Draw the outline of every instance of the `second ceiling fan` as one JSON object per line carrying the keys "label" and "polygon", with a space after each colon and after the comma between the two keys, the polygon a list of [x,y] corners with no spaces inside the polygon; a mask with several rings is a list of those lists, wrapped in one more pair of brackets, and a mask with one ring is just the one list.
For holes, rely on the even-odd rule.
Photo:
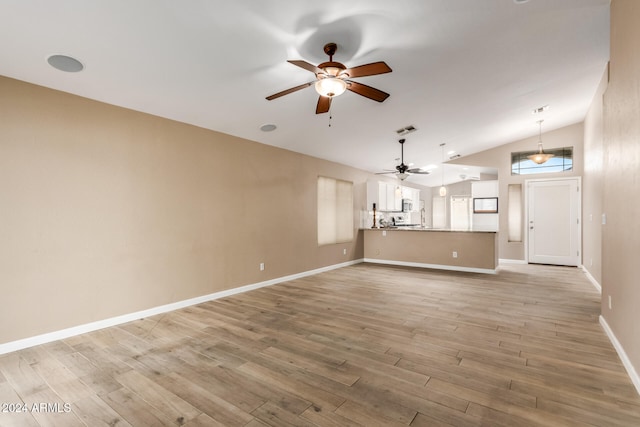
{"label": "second ceiling fan", "polygon": [[355,78],[388,73],[392,71],[385,62],[381,61],[349,68],[341,63],[333,61],[333,56],[337,50],[337,44],[329,43],[324,46],[324,51],[329,57],[329,61],[316,66],[303,60],[287,60],[292,64],[314,73],[317,79],[266,97],[267,100],[272,100],[308,87],[314,84],[319,96],[315,114],[325,113],[329,111],[332,99],[348,90],[375,101],[382,102],[390,95],[378,89],[350,80]]}
{"label": "second ceiling fan", "polygon": [[404,164],[403,151],[404,144],[406,140],[401,138],[398,142],[399,142],[401,146],[401,153],[400,164],[395,167],[395,171],[391,170],[382,172],[376,174],[396,174],[400,180],[404,180],[413,174],[421,174],[425,175],[430,174],[430,172],[421,168],[411,168],[408,165]]}

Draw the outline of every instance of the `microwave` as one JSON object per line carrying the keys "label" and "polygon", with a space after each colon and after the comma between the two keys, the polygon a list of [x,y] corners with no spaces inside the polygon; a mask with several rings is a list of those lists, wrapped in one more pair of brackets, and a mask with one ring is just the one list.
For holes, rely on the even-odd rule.
{"label": "microwave", "polygon": [[412,211],[413,205],[413,201],[410,199],[402,199],[402,211],[404,212],[408,212]]}

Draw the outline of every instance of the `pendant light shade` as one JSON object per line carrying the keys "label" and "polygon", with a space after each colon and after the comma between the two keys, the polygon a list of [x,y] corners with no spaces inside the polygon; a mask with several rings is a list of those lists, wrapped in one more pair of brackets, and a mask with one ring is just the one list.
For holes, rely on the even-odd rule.
{"label": "pendant light shade", "polygon": [[444,198],[447,194],[447,190],[445,186],[444,185],[444,149],[445,143],[441,143],[443,144],[440,144],[442,151],[442,160],[443,158],[442,167],[442,179],[441,184],[442,184],[439,190],[439,195]]}
{"label": "pendant light shade", "polygon": [[526,157],[537,164],[543,164],[549,160],[550,158],[554,157],[554,154],[546,153],[544,152],[542,143],[541,134],[541,128],[543,120],[539,120],[537,123],[539,124],[539,132],[538,149],[538,153],[533,154]]}

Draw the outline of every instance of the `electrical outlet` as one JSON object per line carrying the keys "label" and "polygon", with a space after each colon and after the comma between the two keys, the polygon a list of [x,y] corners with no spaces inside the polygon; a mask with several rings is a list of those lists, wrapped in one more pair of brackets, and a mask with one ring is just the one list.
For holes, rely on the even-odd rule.
{"label": "electrical outlet", "polygon": [[347,253],[347,249],[343,249],[343,255],[346,255]]}
{"label": "electrical outlet", "polygon": [[387,233],[386,230],[383,230],[382,232],[382,236],[386,236]]}
{"label": "electrical outlet", "polygon": [[452,254],[453,258],[457,258],[458,256],[458,255],[457,251],[453,251]]}
{"label": "electrical outlet", "polygon": [[608,307],[610,311],[612,308],[612,298],[610,294],[608,297]]}
{"label": "electrical outlet", "polygon": [[260,271],[264,271],[265,269],[265,265],[264,263],[260,263],[259,266]]}

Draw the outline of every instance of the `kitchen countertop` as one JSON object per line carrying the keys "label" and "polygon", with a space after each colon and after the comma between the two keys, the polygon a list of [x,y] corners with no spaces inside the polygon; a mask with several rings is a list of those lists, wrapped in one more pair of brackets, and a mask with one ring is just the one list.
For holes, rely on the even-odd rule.
{"label": "kitchen countertop", "polygon": [[433,228],[417,226],[391,226],[393,227],[371,228],[362,228],[362,230],[369,231],[415,231],[438,232],[459,232],[482,233],[497,233],[497,231],[493,230],[452,229],[446,228],[445,229],[439,228]]}

